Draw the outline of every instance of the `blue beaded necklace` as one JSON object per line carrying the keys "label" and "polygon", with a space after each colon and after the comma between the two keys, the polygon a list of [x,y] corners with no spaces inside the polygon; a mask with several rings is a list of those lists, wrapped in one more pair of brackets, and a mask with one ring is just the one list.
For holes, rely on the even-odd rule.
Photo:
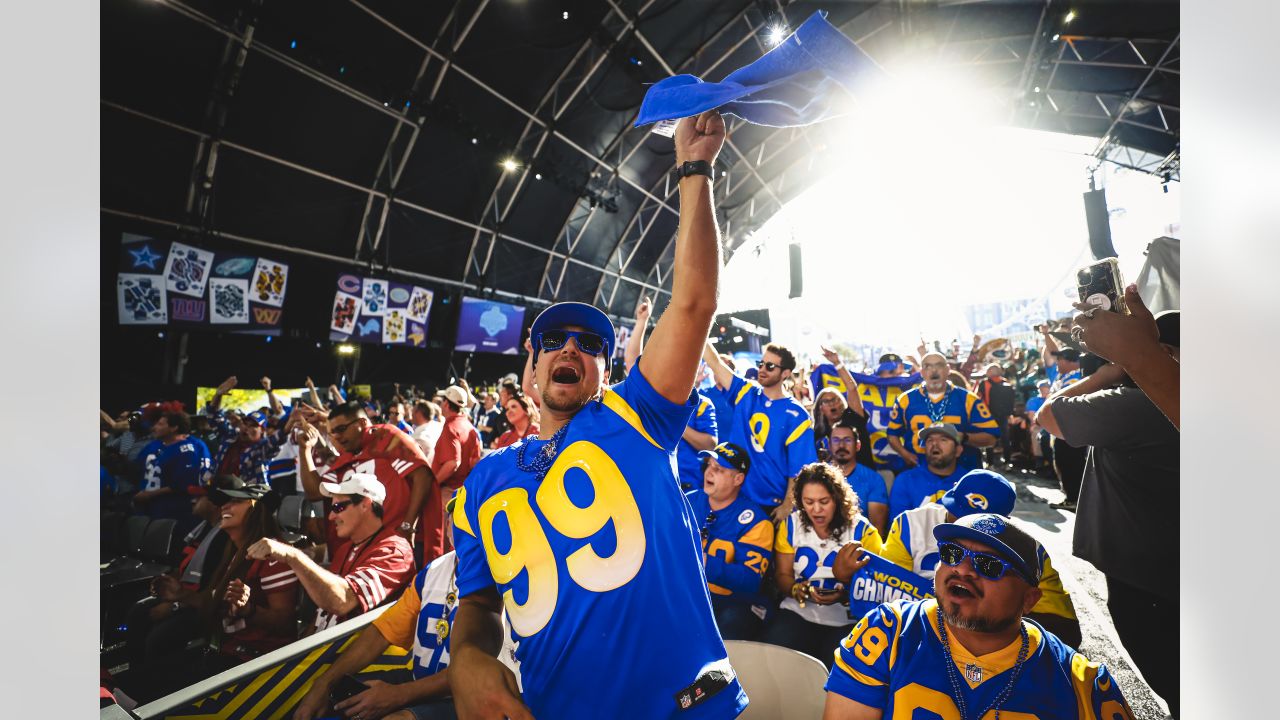
{"label": "blue beaded necklace", "polygon": [[[965,701],[963,695],[958,671],[950,649],[944,616],[939,602],[935,610],[949,679],[952,687],[954,700],[962,720],[969,720]],[[999,720],[1001,707],[1011,694],[1027,658],[1029,649],[1029,639],[1025,622],[1019,619],[1021,638],[1021,645],[1015,664],[1011,670],[1009,682],[985,710],[975,716],[974,720],[979,720],[994,709],[995,713],[994,720]]]}
{"label": "blue beaded necklace", "polygon": [[540,451],[536,453],[531,461],[526,461],[526,453],[532,444],[531,440],[525,440],[518,450],[516,459],[518,469],[524,472],[534,473],[537,481],[541,481],[553,465],[557,456],[560,443],[566,434],[571,421],[565,423],[547,442]]}
{"label": "blue beaded necklace", "polygon": [[930,399],[927,387],[924,383],[921,384],[920,390],[927,414],[933,424],[942,422],[945,416],[947,406],[954,386],[949,380],[944,390],[942,399],[939,402],[935,403]]}

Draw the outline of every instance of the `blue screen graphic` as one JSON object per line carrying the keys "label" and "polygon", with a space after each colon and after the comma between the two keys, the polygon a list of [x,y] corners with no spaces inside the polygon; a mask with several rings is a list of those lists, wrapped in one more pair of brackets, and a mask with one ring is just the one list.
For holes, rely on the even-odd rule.
{"label": "blue screen graphic", "polygon": [[478,298],[463,297],[461,307],[457,339],[455,349],[464,352],[484,352],[515,355],[520,351],[525,308]]}

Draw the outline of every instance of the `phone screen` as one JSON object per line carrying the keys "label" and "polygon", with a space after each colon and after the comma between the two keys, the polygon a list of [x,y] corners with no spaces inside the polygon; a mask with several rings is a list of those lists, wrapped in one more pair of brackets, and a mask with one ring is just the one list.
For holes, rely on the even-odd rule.
{"label": "phone screen", "polygon": [[357,680],[350,675],[345,675],[337,681],[330,692],[330,696],[331,702],[335,704],[352,697],[368,689],[369,686]]}

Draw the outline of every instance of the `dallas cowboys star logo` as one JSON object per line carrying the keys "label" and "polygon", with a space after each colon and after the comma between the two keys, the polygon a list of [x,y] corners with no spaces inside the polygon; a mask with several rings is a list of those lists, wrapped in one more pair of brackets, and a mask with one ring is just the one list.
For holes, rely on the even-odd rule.
{"label": "dallas cowboys star logo", "polygon": [[156,263],[162,256],[153,252],[148,245],[143,245],[141,249],[127,251],[133,256],[133,268],[136,269],[144,266],[152,270],[157,270]]}

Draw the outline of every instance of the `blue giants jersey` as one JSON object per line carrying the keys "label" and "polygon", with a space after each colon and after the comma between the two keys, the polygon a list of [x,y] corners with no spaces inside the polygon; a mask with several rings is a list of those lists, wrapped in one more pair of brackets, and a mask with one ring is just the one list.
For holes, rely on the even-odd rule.
{"label": "blue giants jersey", "polygon": [[695,519],[699,520],[700,532],[704,528],[703,550],[705,554],[705,571],[713,603],[729,601],[763,604],[765,599],[761,592],[762,579],[768,571],[772,557],[774,542],[774,529],[770,518],[759,506],[740,495],[727,507],[713,512],[710,507],[709,497],[700,489],[686,493]]}
{"label": "blue giants jersey", "polygon": [[204,442],[194,437],[189,437],[168,445],[159,440],[154,440],[147,444],[139,455],[143,463],[142,491],[151,491],[166,487],[172,490],[171,494],[152,499],[146,506],[148,513],[154,517],[177,518],[190,514],[192,509],[191,491],[203,485],[210,470],[211,463],[210,452]]}
{"label": "blue giants jersey", "polygon": [[[835,662],[824,689],[863,704],[882,709],[884,718],[959,718],[937,624],[936,599],[912,601],[902,600],[880,605],[863,617],[835,651]],[[1103,665],[1093,663],[1032,621],[1023,619],[1029,640],[1029,655],[1013,689],[1001,707],[1001,716],[1026,720],[1132,720],[1132,714],[1114,678]],[[970,714],[982,713],[1005,688],[1022,644],[1019,637],[1004,649],[975,658],[949,634],[951,652],[961,693]]]}
{"label": "blue giants jersey", "polygon": [[729,428],[720,435],[728,435],[728,440],[748,450],[752,462],[743,485],[743,495],[763,507],[771,507],[782,503],[788,479],[795,476],[803,466],[818,461],[810,416],[802,404],[790,397],[774,400],[766,398],[762,386],[734,375],[729,389],[735,406],[733,418],[720,424]]}
{"label": "blue giants jersey", "polygon": [[[682,490],[686,492],[703,487],[702,463],[697,450],[682,438],[678,444],[677,455],[677,463]],[[688,426],[699,432],[710,434],[716,443],[718,434],[717,413],[714,404],[705,394],[697,393],[698,406],[689,419]]]}
{"label": "blue giants jersey", "polygon": [[[900,395],[892,408],[888,431],[899,437],[905,448],[914,452],[922,464],[926,462],[925,449],[918,436],[920,430],[934,423],[930,416],[924,386],[920,385]],[[954,425],[958,431],[965,433],[987,433],[999,438],[1000,430],[988,409],[975,394],[958,387],[948,384],[940,421]],[[960,465],[969,469],[981,468],[980,455],[977,448],[966,446],[959,460]]]}
{"label": "blue giants jersey", "polygon": [[[460,596],[493,587],[502,596],[518,647],[525,701],[538,718],[730,718],[746,707],[747,697],[733,673],[712,613],[699,538],[700,518],[695,519],[676,477],[674,451],[698,398],[693,394],[685,404],[675,404],[658,395],[636,365],[626,379],[580,410],[571,421],[554,464],[542,480],[518,467],[517,455],[526,446],[529,460],[547,444],[531,436],[485,457],[471,470],[454,511]],[[694,681],[718,670],[730,680],[716,692],[697,692]]]}

